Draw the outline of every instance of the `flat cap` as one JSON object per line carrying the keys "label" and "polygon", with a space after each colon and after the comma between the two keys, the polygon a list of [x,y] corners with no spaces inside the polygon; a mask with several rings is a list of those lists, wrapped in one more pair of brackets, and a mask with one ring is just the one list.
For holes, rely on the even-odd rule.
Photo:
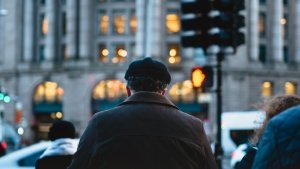
{"label": "flat cap", "polygon": [[171,76],[165,64],[157,60],[155,60],[150,57],[146,57],[145,59],[133,61],[129,66],[125,74],[125,78],[127,81],[129,77],[149,77],[164,81],[169,84],[171,80]]}

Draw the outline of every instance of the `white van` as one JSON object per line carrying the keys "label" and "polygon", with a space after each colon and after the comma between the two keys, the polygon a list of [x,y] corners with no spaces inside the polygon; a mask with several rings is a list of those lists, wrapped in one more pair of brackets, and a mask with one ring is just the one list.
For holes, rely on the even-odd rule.
{"label": "white van", "polygon": [[258,127],[260,123],[259,122],[263,121],[265,117],[265,115],[263,111],[258,110],[256,111],[243,111],[227,112],[223,112],[221,118],[221,130],[222,128],[221,137],[221,141],[224,154],[226,156],[230,155],[237,147],[239,145],[245,143],[249,141],[249,137],[253,134],[253,130]]}

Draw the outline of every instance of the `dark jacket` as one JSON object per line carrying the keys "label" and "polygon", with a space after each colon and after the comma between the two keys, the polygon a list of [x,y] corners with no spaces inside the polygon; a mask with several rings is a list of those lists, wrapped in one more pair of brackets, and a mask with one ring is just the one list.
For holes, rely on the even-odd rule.
{"label": "dark jacket", "polygon": [[80,140],[78,149],[74,156],[69,169],[201,169],[215,169],[217,168],[211,148],[204,130],[202,122],[198,119],[182,112],[165,97],[157,93],[149,92],[137,92],[128,98],[117,107],[109,110],[96,113],[91,120]]}
{"label": "dark jacket", "polygon": [[250,147],[246,150],[246,154],[238,164],[236,168],[237,169],[251,169],[253,164],[254,159],[257,151],[257,148],[255,147]]}
{"label": "dark jacket", "polygon": [[255,169],[298,169],[300,166],[300,105],[289,109],[277,115],[270,120],[260,141],[258,145],[258,150],[255,157],[254,163],[252,168]]}
{"label": "dark jacket", "polygon": [[41,156],[36,162],[35,167],[37,169],[66,169],[70,164],[72,160],[72,157],[76,150],[77,149],[78,141],[72,139],[66,138],[62,138],[60,139],[54,140]]}

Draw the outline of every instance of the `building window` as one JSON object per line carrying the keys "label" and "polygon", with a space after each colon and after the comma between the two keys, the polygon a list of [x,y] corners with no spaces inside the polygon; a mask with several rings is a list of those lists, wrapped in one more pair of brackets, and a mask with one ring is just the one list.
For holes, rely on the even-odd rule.
{"label": "building window", "polygon": [[101,82],[97,84],[93,91],[93,96],[92,96],[94,100],[102,100],[117,101],[121,98],[126,98],[126,85],[120,81],[118,80],[104,80],[106,81],[101,81]]}
{"label": "building window", "polygon": [[99,0],[100,3],[107,2],[107,0]]}
{"label": "building window", "polygon": [[114,51],[114,57],[112,59],[112,63],[116,63],[123,62],[126,60],[127,55],[127,51],[125,50],[125,46],[123,45],[116,45]]}
{"label": "building window", "polygon": [[58,86],[59,85],[55,82],[49,81],[44,82],[44,83],[39,85],[36,89],[34,94],[33,99],[34,104],[43,103],[41,102],[50,103],[56,103],[54,102],[61,103],[62,101],[62,97],[64,92],[62,88]]}
{"label": "building window", "polygon": [[261,37],[265,37],[266,33],[266,17],[265,13],[260,13],[259,18],[259,24],[258,25],[259,29],[258,27],[259,31],[259,34]]}
{"label": "building window", "polygon": [[180,63],[181,60],[180,55],[180,45],[178,44],[169,44],[168,47],[168,62],[171,64],[176,64]]}
{"label": "building window", "polygon": [[280,22],[281,22],[282,28],[282,36],[286,39],[288,36],[288,24],[287,23],[288,19],[287,15],[284,15],[284,19],[283,17]]}
{"label": "building window", "polygon": [[126,99],[127,95],[126,88],[126,84],[125,84],[118,80],[105,80],[98,83],[93,90],[92,99],[92,112],[95,113],[100,111],[109,109],[115,107],[120,103]]}
{"label": "building window", "polygon": [[130,32],[131,34],[135,34],[136,32],[137,24],[137,20],[135,12],[133,12],[131,13],[130,22]]}
{"label": "building window", "polygon": [[283,3],[286,7],[288,4],[288,0],[283,0]]}
{"label": "building window", "polygon": [[41,35],[44,37],[47,35],[48,31],[48,21],[46,17],[45,18],[45,14],[41,14],[41,28],[40,26],[41,31]]}
{"label": "building window", "polygon": [[266,45],[259,45],[259,59],[262,63],[266,63]]}
{"label": "building window", "polygon": [[44,45],[40,45],[39,52],[39,61],[41,62],[45,60],[45,49]]}
{"label": "building window", "polygon": [[130,46],[130,53],[131,51],[130,56],[131,58],[135,58],[136,57],[136,53],[135,49],[136,51],[136,46],[133,42]]}
{"label": "building window", "polygon": [[125,32],[125,25],[126,21],[125,14],[124,10],[117,10],[113,11],[113,32],[116,34],[124,34]]}
{"label": "building window", "polygon": [[61,54],[61,55],[63,59],[63,60],[67,60],[68,58],[67,53],[67,49],[66,45],[62,45]]}
{"label": "building window", "polygon": [[98,13],[99,23],[99,34],[106,35],[108,33],[109,17],[105,12],[106,11],[101,11]]}
{"label": "building window", "polygon": [[285,63],[288,63],[289,61],[288,51],[288,47],[286,46],[284,46],[283,49],[283,58]]}
{"label": "building window", "polygon": [[109,53],[109,51],[106,47],[105,45],[99,45],[99,51],[98,49],[99,55],[98,53],[99,57],[99,60],[104,63],[108,63],[108,62],[109,58],[108,60],[109,55],[108,57]]}
{"label": "building window", "polygon": [[45,1],[47,0],[40,0],[40,5],[43,6],[45,5]]}
{"label": "building window", "polygon": [[166,17],[166,25],[167,33],[169,34],[178,33],[180,30],[180,18],[178,12],[171,12],[167,14]]}
{"label": "building window", "polygon": [[296,94],[296,89],[297,85],[294,83],[290,82],[286,82],[285,85],[285,93],[288,94]]}
{"label": "building window", "polygon": [[261,5],[265,5],[266,4],[266,0],[259,0],[259,1]]}
{"label": "building window", "polygon": [[66,35],[67,31],[67,23],[66,12],[63,12],[62,15],[62,31],[63,35]]}
{"label": "building window", "polygon": [[266,98],[270,97],[271,95],[272,97],[273,88],[273,84],[270,82],[263,82],[261,86],[261,97]]}
{"label": "building window", "polygon": [[183,103],[193,103],[195,100],[195,95],[192,83],[190,80],[185,80],[187,81],[179,82],[175,84],[170,88],[169,95],[171,101],[178,103],[178,102]]}

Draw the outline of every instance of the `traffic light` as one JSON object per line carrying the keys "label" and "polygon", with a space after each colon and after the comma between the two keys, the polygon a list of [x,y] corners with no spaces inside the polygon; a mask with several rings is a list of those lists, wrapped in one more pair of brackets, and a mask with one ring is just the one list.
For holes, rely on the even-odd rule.
{"label": "traffic light", "polygon": [[208,66],[203,66],[205,67],[195,67],[192,69],[191,76],[191,80],[194,88],[208,88],[213,86],[213,71],[212,67]]}
{"label": "traffic light", "polygon": [[202,47],[206,53],[207,48],[212,45],[218,45],[222,47],[233,47],[234,49],[241,44],[245,43],[245,37],[243,33],[238,31],[240,28],[245,26],[245,17],[238,12],[245,9],[244,0],[195,0],[193,1],[183,1],[181,4],[181,28],[182,32],[181,39],[181,43],[183,47]]}
{"label": "traffic light", "polygon": [[5,103],[9,103],[10,101],[11,100],[9,95],[7,94],[5,94],[3,100]]}
{"label": "traffic light", "polygon": [[209,39],[208,32],[209,28],[210,30],[210,25],[207,23],[209,22],[208,13],[211,9],[211,1],[209,0],[195,0],[193,1],[182,1],[181,4],[181,28],[182,32],[181,39],[181,43],[183,47],[201,47],[205,50],[210,44],[208,40]]}
{"label": "traffic light", "polygon": [[0,101],[4,99],[4,94],[0,89]]}
{"label": "traffic light", "polygon": [[219,36],[220,37],[215,39],[217,39],[216,44],[221,46],[224,47],[232,47],[235,49],[236,47],[245,43],[245,37],[244,33],[240,32],[240,28],[244,27],[245,25],[245,18],[244,16],[240,14],[240,11],[245,9],[245,0],[214,0],[213,7],[214,5],[214,10],[218,11],[219,13],[213,20],[213,25],[214,25],[220,29]]}

